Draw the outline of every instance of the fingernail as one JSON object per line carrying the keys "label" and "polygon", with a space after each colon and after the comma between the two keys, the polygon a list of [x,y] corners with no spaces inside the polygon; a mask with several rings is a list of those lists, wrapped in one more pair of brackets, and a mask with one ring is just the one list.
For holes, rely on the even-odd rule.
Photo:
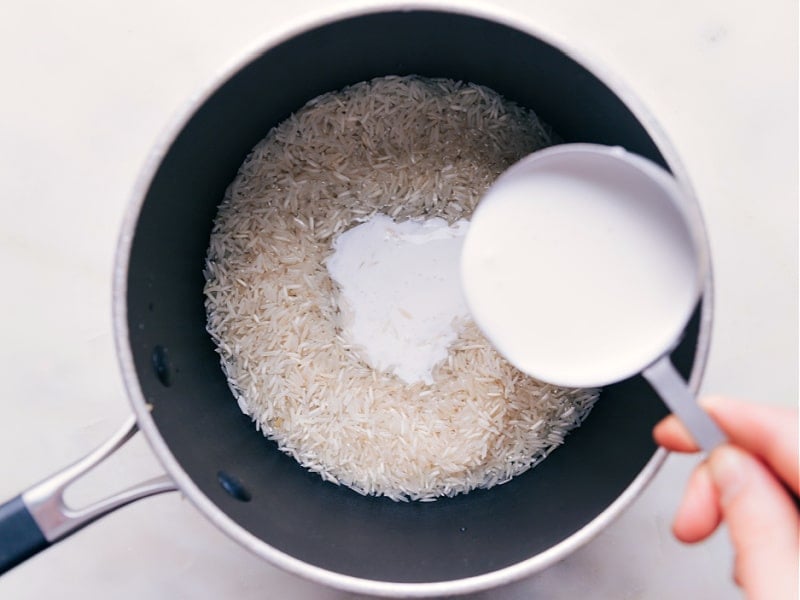
{"label": "fingernail", "polygon": [[745,484],[747,473],[747,466],[739,451],[730,447],[723,446],[713,451],[708,461],[711,477],[720,494],[720,501],[723,506],[729,505]]}
{"label": "fingernail", "polygon": [[716,396],[712,396],[703,396],[698,399],[698,403],[702,408],[706,409],[710,406],[714,404],[716,400]]}
{"label": "fingernail", "polygon": [[721,396],[713,395],[702,396],[698,401],[698,403],[707,413],[711,409],[718,407],[725,402]]}

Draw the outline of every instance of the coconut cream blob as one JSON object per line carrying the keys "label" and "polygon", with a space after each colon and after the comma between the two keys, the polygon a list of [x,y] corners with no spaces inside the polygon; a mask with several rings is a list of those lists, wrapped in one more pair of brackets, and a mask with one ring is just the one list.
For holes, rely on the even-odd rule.
{"label": "coconut cream blob", "polygon": [[362,360],[376,369],[393,373],[407,383],[423,382],[432,383],[434,366],[447,357],[448,347],[458,336],[457,323],[469,315],[460,280],[460,259],[463,243],[469,224],[465,219],[450,225],[439,217],[423,220],[408,220],[398,223],[385,214],[378,213],[368,220],[342,233],[333,242],[333,254],[327,259],[327,270],[339,287],[338,305],[341,315],[342,335],[346,341],[356,346]]}

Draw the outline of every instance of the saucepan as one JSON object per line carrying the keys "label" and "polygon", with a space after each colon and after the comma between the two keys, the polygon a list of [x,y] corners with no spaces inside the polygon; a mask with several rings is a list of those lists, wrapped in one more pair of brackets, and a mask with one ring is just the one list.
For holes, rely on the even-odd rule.
{"label": "saucepan", "polygon": [[[4,571],[116,508],[148,495],[177,490],[222,531],[264,560],[316,582],[355,592],[402,596],[426,596],[482,590],[523,578],[556,562],[592,538],[617,517],[646,486],[666,456],[652,441],[651,428],[667,412],[654,390],[639,376],[605,388],[586,422],[540,465],[503,485],[437,501],[400,503],[381,497],[365,497],[308,472],[259,433],[232,396],[206,328],[203,267],[217,206],[249,150],[274,126],[318,94],[379,76],[413,74],[480,83],[533,110],[566,142],[584,142],[620,146],[660,164],[674,175],[691,203],[696,201],[674,148],[632,93],[593,61],[575,53],[570,45],[537,31],[536,25],[505,15],[490,7],[465,9],[418,4],[358,12],[332,12],[267,40],[229,69],[187,107],[154,150],[136,186],[122,229],[115,266],[113,311],[119,363],[135,417],[102,447],[81,461],[24,492],[0,507],[0,564]],[[63,490],[137,432],[142,431],[167,474],[87,507],[67,507],[62,498]],[[695,391],[699,385],[709,345],[712,288],[710,281],[671,359]]]}

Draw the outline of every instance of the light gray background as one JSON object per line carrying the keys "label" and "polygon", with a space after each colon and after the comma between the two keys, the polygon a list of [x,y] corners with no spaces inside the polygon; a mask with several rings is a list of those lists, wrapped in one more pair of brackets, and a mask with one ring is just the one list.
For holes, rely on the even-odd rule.
{"label": "light gray background", "polygon": [[[117,230],[133,181],[157,135],[188,97],[265,34],[289,27],[329,6],[377,5],[381,2],[304,0],[78,2],[6,0],[0,7],[0,380],[0,498],[7,498],[91,449],[114,431],[129,412],[115,358],[110,319],[110,281]],[[797,319],[797,6],[794,0],[745,1],[691,0],[558,0],[493,2],[580,46],[629,83],[657,117],[680,152],[700,198],[710,234],[717,290],[712,348],[703,390],[749,397],[768,403],[796,403],[798,390]],[[274,569],[228,540],[176,493],[129,506],[0,578],[1,598],[323,598],[348,597]],[[739,595],[729,578],[732,556],[725,531],[697,547],[685,547],[670,537],[671,518],[695,458],[671,457],[647,490],[621,518],[582,550],[535,578],[481,598],[735,598]],[[72,500],[95,498],[105,491],[161,471],[145,443],[138,438],[108,465],[73,490]]]}

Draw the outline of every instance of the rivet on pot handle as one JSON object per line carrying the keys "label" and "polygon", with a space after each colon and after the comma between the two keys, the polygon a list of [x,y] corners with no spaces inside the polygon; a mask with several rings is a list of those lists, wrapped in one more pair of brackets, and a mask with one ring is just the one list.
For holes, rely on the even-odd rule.
{"label": "rivet on pot handle", "polygon": [[65,503],[63,496],[67,487],[91,470],[128,441],[138,430],[135,418],[131,418],[115,435],[88,455],[68,467],[37,484],[0,506],[0,575],[54,543],[68,536],[101,517],[136,500],[157,494],[177,490],[176,484],[167,476],[163,475],[146,481],[83,508],[75,509]]}

